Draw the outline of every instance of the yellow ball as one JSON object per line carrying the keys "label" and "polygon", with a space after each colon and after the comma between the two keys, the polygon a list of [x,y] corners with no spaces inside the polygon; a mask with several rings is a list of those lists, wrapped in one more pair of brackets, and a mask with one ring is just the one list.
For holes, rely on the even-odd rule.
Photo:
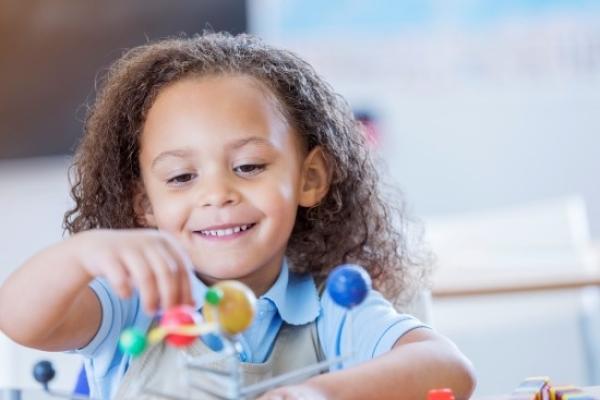
{"label": "yellow ball", "polygon": [[206,321],[218,323],[222,331],[228,334],[236,334],[241,332],[248,328],[252,322],[255,314],[256,298],[253,292],[245,285],[237,281],[228,280],[220,282],[212,286],[220,289],[224,294],[218,305],[213,305],[206,302],[203,308],[203,314]]}

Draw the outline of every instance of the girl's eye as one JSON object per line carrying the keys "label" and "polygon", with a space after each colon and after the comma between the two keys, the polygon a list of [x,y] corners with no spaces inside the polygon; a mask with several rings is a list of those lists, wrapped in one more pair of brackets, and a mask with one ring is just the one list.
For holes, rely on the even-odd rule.
{"label": "girl's eye", "polygon": [[250,176],[255,175],[261,172],[265,169],[266,164],[245,164],[233,168],[234,172],[235,172],[241,175]]}
{"label": "girl's eye", "polygon": [[167,180],[167,184],[180,185],[188,182],[194,178],[194,174],[190,173],[184,173],[186,174],[181,174]]}

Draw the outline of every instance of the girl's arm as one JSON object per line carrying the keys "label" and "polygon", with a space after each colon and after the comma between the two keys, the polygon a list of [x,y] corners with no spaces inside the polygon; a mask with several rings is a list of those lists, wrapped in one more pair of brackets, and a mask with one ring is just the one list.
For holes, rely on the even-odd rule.
{"label": "girl's arm", "polygon": [[90,341],[99,326],[101,313],[99,301],[87,285],[93,277],[77,262],[78,235],[70,239],[52,246],[40,252],[31,258],[11,275],[0,288],[0,329],[7,335],[20,344],[45,350],[63,350],[81,347]]}
{"label": "girl's arm", "polygon": [[355,367],[345,370],[316,376],[302,384],[278,389],[267,393],[262,399],[299,399],[303,398],[318,399],[366,399],[366,398],[407,400],[426,399],[429,390],[439,388],[451,388],[457,400],[468,399],[474,390],[476,380],[471,364],[450,341],[428,329],[420,328],[409,332],[399,339],[391,351],[377,358]]}
{"label": "girl's arm", "polygon": [[93,230],[77,234],[66,240],[47,248],[31,258],[8,278],[0,288],[0,329],[15,341],[29,347],[53,351],[81,348],[92,340],[100,325],[102,312],[100,302],[88,284],[96,277],[105,277],[120,297],[129,297],[134,287],[139,289],[146,312],[152,312],[160,305],[167,307],[181,303],[191,303],[192,299],[182,254],[172,240],[154,230]]}

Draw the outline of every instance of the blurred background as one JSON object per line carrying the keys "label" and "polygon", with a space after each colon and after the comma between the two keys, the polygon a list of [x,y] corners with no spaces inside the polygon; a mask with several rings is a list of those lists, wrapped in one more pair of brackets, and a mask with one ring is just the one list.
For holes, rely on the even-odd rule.
{"label": "blurred background", "polygon": [[[127,48],[168,36],[199,33],[206,29],[254,33],[272,44],[291,49],[311,63],[349,102],[364,124],[374,150],[384,159],[387,179],[402,188],[410,213],[424,223],[426,241],[438,258],[430,297],[425,293],[423,318],[454,340],[473,361],[479,376],[477,395],[509,392],[526,376],[548,375],[554,383],[584,385],[600,384],[600,304],[596,287],[598,283],[600,224],[600,156],[600,2],[592,0],[375,0],[371,1],[263,0],[180,0],[176,2],[153,0],[105,1],[75,0],[0,0],[0,222],[0,282],[31,254],[62,237],[61,217],[69,205],[67,170],[72,152],[82,133],[82,120],[95,95],[95,81]],[[33,385],[28,375],[31,365],[41,354],[22,349],[0,334],[0,388]],[[66,355],[54,355],[59,364],[57,385],[70,388],[81,363]]]}

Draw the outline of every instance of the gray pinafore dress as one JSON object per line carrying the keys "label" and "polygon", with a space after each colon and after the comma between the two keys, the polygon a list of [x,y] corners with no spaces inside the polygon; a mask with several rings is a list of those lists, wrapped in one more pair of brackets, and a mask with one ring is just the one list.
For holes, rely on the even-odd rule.
{"label": "gray pinafore dress", "polygon": [[[177,399],[213,399],[218,398],[194,388],[191,382],[226,393],[232,393],[227,389],[227,379],[203,371],[191,370],[184,367],[185,354],[194,357],[217,355],[200,340],[196,340],[191,346],[183,348],[174,348],[162,342],[152,347],[139,357],[132,360],[116,394],[114,399],[136,399],[151,400],[170,398],[162,396],[158,393],[167,393]],[[264,363],[240,363],[242,386],[257,383],[269,378],[325,360],[317,333],[316,321],[298,326],[283,323],[277,336],[272,351]],[[221,359],[203,365],[223,371],[230,371],[231,359],[225,360]],[[310,376],[304,376],[302,380]]]}

